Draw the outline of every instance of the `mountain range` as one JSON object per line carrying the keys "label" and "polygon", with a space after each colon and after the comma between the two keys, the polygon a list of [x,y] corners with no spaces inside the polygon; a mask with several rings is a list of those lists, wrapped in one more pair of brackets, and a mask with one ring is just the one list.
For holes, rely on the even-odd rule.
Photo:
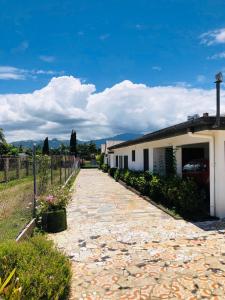
{"label": "mountain range", "polygon": [[[94,143],[95,143],[97,148],[100,148],[101,144],[103,144],[107,141],[105,140],[112,140],[125,141],[137,138],[141,136],[141,134],[135,133],[123,133],[125,134],[114,135],[116,136],[101,139],[93,140],[92,141]],[[41,140],[20,140],[22,141],[17,141],[10,143],[13,145],[17,147],[21,146],[25,148],[32,148],[34,143],[41,146],[43,145],[43,141]],[[69,140],[61,140],[56,138],[52,138],[54,139],[49,140],[49,147],[54,149],[57,148],[62,144],[66,145],[67,147],[69,144]],[[81,144],[84,143],[89,143],[90,141],[85,141],[77,140],[77,142]]]}

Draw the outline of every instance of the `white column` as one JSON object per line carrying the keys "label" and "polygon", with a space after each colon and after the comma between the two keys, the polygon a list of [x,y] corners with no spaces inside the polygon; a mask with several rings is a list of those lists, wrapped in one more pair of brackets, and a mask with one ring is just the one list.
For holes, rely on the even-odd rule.
{"label": "white column", "polygon": [[179,147],[173,146],[174,153],[176,161],[176,172],[178,176],[182,177],[182,147]]}
{"label": "white column", "polygon": [[[224,132],[218,131],[215,136],[215,208],[216,216],[223,218],[225,217],[225,139]],[[213,176],[214,174],[210,175]]]}

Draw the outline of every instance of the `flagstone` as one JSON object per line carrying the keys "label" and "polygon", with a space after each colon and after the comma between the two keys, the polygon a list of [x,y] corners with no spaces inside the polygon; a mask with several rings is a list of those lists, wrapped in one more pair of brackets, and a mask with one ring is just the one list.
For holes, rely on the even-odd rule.
{"label": "flagstone", "polygon": [[198,299],[225,300],[225,220],[217,221],[194,223],[174,219],[140,197],[119,184],[107,175],[98,170],[81,170],[81,171],[76,181],[75,190],[72,201],[68,207],[68,229],[63,232],[50,235],[58,247],[71,259],[73,273],[70,300],[87,299],[103,300],[152,299],[179,299],[190,300]]}

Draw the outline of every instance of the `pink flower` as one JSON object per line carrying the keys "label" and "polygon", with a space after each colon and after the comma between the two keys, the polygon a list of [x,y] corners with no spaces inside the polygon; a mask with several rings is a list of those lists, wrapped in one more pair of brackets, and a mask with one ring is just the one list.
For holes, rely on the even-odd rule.
{"label": "pink flower", "polygon": [[54,200],[54,196],[53,195],[49,195],[46,197],[46,201],[50,203],[52,203]]}

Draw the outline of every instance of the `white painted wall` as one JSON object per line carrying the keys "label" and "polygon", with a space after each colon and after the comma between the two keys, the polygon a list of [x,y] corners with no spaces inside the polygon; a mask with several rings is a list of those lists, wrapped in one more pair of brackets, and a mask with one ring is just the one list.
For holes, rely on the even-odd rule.
{"label": "white painted wall", "polygon": [[[225,131],[221,130],[207,131],[208,130],[195,133],[192,136],[188,134],[178,136],[161,140],[139,144],[118,149],[114,149],[113,160],[111,160],[111,166],[115,166],[115,155],[128,155],[128,167],[132,170],[143,170],[143,149],[148,148],[149,150],[149,170],[153,172],[154,165],[157,159],[153,157],[160,154],[156,151],[162,152],[159,148],[170,147],[176,148],[177,174],[182,175],[182,153],[181,146],[199,143],[209,143],[210,174],[210,211],[211,215],[215,215],[221,218],[225,216]],[[132,150],[136,150],[136,158],[135,162],[132,162]]]}

